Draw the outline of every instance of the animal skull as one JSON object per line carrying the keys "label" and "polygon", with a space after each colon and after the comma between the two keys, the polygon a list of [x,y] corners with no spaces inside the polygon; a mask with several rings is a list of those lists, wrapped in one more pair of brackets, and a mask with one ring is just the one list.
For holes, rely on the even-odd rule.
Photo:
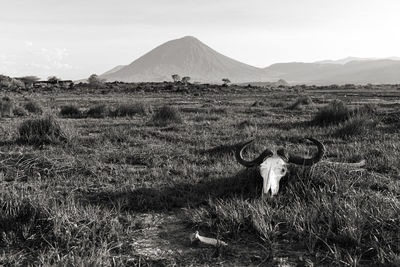
{"label": "animal skull", "polygon": [[264,150],[257,158],[251,161],[243,160],[242,153],[245,147],[255,140],[252,140],[239,145],[236,151],[235,156],[238,162],[246,167],[253,167],[257,166],[263,179],[263,184],[262,197],[268,194],[269,190],[271,193],[271,197],[277,194],[279,190],[279,183],[282,177],[286,175],[287,171],[287,167],[289,163],[300,165],[312,165],[320,161],[324,155],[325,151],[325,148],[323,144],[314,138],[306,138],[314,143],[318,147],[318,152],[311,158],[306,158],[288,154],[285,149],[281,148],[274,152],[268,149]]}

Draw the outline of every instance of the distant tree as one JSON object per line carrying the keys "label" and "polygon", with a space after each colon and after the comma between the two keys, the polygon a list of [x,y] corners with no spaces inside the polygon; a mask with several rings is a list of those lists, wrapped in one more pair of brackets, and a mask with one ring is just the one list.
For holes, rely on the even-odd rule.
{"label": "distant tree", "polygon": [[191,78],[188,76],[184,76],[186,77],[183,77],[181,81],[182,81],[182,84],[183,82],[186,86],[187,84],[190,80]]}
{"label": "distant tree", "polygon": [[23,76],[25,77],[15,78],[17,79],[23,82],[24,82],[25,85],[29,87],[33,85],[35,82],[40,80],[40,78],[36,76]]}
{"label": "distant tree", "polygon": [[181,80],[180,76],[178,74],[174,74],[173,73],[172,78],[175,83]]}
{"label": "distant tree", "polygon": [[101,79],[97,74],[93,74],[88,78],[88,82],[91,87],[100,87],[104,84],[105,80],[106,79]]}
{"label": "distant tree", "polygon": [[223,78],[222,80],[224,85],[227,85],[232,82],[227,78]]}
{"label": "distant tree", "polygon": [[61,79],[55,76],[49,76],[48,79],[48,81],[54,83],[59,83],[57,82],[61,81]]}

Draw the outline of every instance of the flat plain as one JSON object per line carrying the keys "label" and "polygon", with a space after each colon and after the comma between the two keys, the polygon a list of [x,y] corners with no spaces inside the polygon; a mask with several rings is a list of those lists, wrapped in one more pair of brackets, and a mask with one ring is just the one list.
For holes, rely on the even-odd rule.
{"label": "flat plain", "polygon": [[[299,90],[288,87],[277,88],[221,87],[222,90],[191,92],[190,86],[185,92],[111,92],[103,91],[86,93],[82,91],[45,92],[26,95],[14,93],[2,94],[10,98],[16,106],[23,106],[28,97],[43,107],[43,114],[30,114],[1,118],[0,177],[0,265],[9,266],[41,265],[48,266],[367,266],[400,266],[400,86],[373,86],[348,89],[305,87]],[[260,178],[256,169],[246,169],[235,161],[234,152],[237,144],[252,139],[256,141],[247,151],[246,158],[255,157],[266,148],[283,147],[300,155],[311,155],[316,148],[304,140],[305,136],[312,136],[324,143],[327,151],[325,158],[331,161],[352,162],[365,159],[367,163],[364,168],[349,168],[338,165],[319,163],[311,167],[290,166],[288,175],[282,180],[280,193],[272,199],[262,199]],[[60,126],[65,138],[60,142],[39,145],[20,142],[21,122],[51,116]],[[348,117],[340,122],[318,123],[315,118],[318,113],[335,101],[350,110],[368,110],[364,112],[350,112]],[[85,114],[92,106],[101,105],[104,112],[97,116],[76,116],[60,115],[61,107],[72,104]],[[196,231],[207,237],[219,238],[229,244],[225,247],[212,247],[190,242],[189,236]],[[121,105],[139,110],[125,116],[115,111]],[[157,120],[157,115],[163,106],[169,115]]]}

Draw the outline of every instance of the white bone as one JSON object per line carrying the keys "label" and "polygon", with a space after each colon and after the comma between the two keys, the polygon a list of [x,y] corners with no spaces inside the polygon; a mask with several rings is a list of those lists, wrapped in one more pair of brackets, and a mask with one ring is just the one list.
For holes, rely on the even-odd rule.
{"label": "white bone", "polygon": [[263,185],[262,196],[267,195],[269,190],[271,190],[271,197],[277,194],[279,190],[279,183],[282,177],[286,175],[287,168],[287,164],[280,156],[274,155],[266,159],[260,166],[260,174],[263,179]]}
{"label": "white bone", "polygon": [[200,236],[198,231],[194,232],[196,233],[190,235],[190,239],[191,243],[198,241],[204,244],[211,245],[219,247],[220,246],[227,246],[227,243],[221,240],[217,239]]}

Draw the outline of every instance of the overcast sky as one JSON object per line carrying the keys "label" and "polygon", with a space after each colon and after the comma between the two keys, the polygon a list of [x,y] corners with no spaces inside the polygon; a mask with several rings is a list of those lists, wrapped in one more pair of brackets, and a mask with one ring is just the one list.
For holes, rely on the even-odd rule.
{"label": "overcast sky", "polygon": [[337,59],[349,56],[366,57],[379,57],[400,56],[400,0],[218,0],[30,0],[0,0],[1,11],[0,20],[0,73],[12,76],[36,75],[44,79],[53,74],[65,79],[75,79],[86,78],[93,73],[101,74],[119,64],[128,64],[145,53],[164,42],[191,34],[219,52],[242,62],[259,67],[265,67],[273,63],[299,61],[309,62],[326,59]]}

